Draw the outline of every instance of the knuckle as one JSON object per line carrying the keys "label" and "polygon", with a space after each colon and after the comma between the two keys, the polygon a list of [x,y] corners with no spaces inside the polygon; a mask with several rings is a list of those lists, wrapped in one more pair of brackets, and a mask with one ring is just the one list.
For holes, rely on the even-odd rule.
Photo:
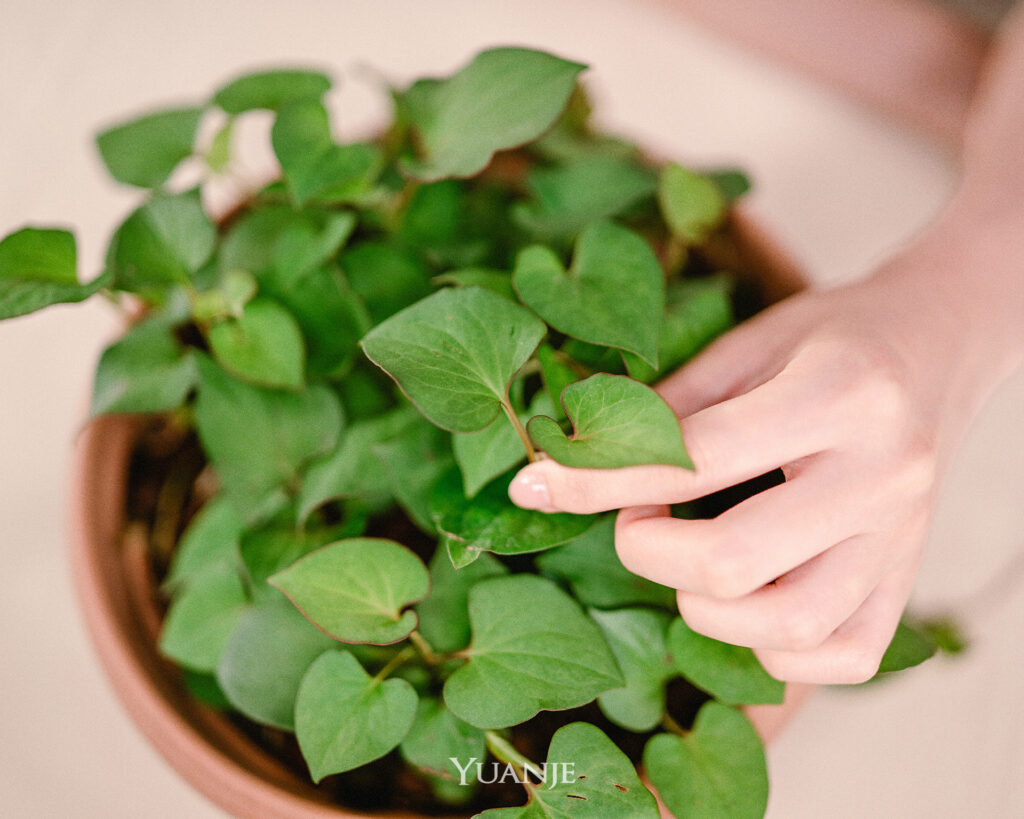
{"label": "knuckle", "polygon": [[879,668],[881,660],[881,653],[872,650],[861,649],[851,651],[847,656],[841,666],[836,670],[834,682],[840,684],[847,684],[851,685],[863,683],[874,677]]}
{"label": "knuckle", "polygon": [[775,626],[778,642],[788,650],[798,652],[805,652],[818,648],[834,630],[818,611],[811,607],[800,606],[788,609],[780,616]]}
{"label": "knuckle", "polygon": [[746,562],[732,550],[716,550],[698,562],[698,577],[703,592],[712,598],[721,599],[735,599],[754,591],[757,585],[752,583]]}

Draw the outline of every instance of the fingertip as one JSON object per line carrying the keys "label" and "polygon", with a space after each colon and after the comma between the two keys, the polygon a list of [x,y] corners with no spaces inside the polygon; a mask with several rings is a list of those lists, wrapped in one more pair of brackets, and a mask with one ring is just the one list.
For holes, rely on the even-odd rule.
{"label": "fingertip", "polygon": [[539,461],[526,466],[518,473],[509,485],[508,494],[513,503],[525,509],[551,513],[558,511],[551,501],[551,496],[544,461]]}

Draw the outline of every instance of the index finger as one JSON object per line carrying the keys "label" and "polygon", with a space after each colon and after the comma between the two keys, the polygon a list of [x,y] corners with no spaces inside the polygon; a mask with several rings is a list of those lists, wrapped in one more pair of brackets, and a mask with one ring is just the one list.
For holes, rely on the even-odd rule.
{"label": "index finger", "polygon": [[615,469],[570,468],[545,459],[524,467],[508,487],[511,500],[522,507],[548,512],[592,513],[632,506],[677,503],[695,499],[755,477],[828,447],[827,426],[817,422],[816,404],[807,379],[785,370],[749,392],[699,411],[681,422],[684,440],[696,470],[664,465],[633,466]]}

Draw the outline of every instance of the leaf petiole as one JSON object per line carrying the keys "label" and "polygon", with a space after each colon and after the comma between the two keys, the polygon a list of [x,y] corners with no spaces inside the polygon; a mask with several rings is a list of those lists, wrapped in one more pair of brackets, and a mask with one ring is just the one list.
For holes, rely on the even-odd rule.
{"label": "leaf petiole", "polygon": [[505,413],[523,444],[525,448],[527,456],[529,462],[534,463],[537,459],[537,455],[530,438],[513,407],[512,408],[507,389],[505,397],[501,404]]}
{"label": "leaf petiole", "polygon": [[385,665],[373,678],[373,683],[376,684],[381,682],[385,679],[397,668],[416,655],[416,649],[412,646],[407,646],[395,655]]}

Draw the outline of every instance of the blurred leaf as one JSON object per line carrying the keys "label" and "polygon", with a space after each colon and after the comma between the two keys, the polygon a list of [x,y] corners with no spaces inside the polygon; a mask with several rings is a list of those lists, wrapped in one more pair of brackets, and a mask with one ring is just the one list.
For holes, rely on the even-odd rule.
{"label": "blurred leaf", "polygon": [[200,120],[205,109],[201,107],[189,107],[151,113],[125,122],[101,132],[95,140],[103,161],[111,175],[119,182],[146,188],[157,188],[167,180],[180,162],[191,155]]}
{"label": "blurred leaf", "polygon": [[713,180],[675,163],[669,163],[662,170],[659,182],[658,197],[663,215],[673,234],[689,244],[700,244],[720,225],[726,214],[726,203],[724,193]]}
{"label": "blurred leaf", "polygon": [[412,99],[408,112],[420,139],[421,161],[404,163],[405,173],[428,183],[447,177],[470,177],[487,165],[494,152],[526,143],[539,136],[553,124],[568,102],[576,77],[585,66],[541,52],[520,48],[497,48],[481,52],[467,65],[446,80],[420,81],[405,94]]}
{"label": "blurred leaf", "polygon": [[877,673],[882,674],[898,671],[918,665],[933,656],[938,649],[936,642],[925,632],[914,627],[904,620],[901,620],[887,649],[883,656]]}
{"label": "blurred leaf", "polygon": [[298,69],[279,69],[277,70],[255,72],[238,77],[219,89],[214,96],[214,102],[229,114],[237,114],[256,109],[266,109],[277,111],[293,100],[319,100],[331,87],[331,79],[320,72]]}
{"label": "blurred leaf", "polygon": [[218,362],[229,371],[243,379],[263,386],[293,389],[301,389],[305,381],[305,353],[303,337],[297,321],[287,309],[271,299],[259,297],[245,304],[240,316],[223,320],[210,327],[207,334],[212,353]]}

